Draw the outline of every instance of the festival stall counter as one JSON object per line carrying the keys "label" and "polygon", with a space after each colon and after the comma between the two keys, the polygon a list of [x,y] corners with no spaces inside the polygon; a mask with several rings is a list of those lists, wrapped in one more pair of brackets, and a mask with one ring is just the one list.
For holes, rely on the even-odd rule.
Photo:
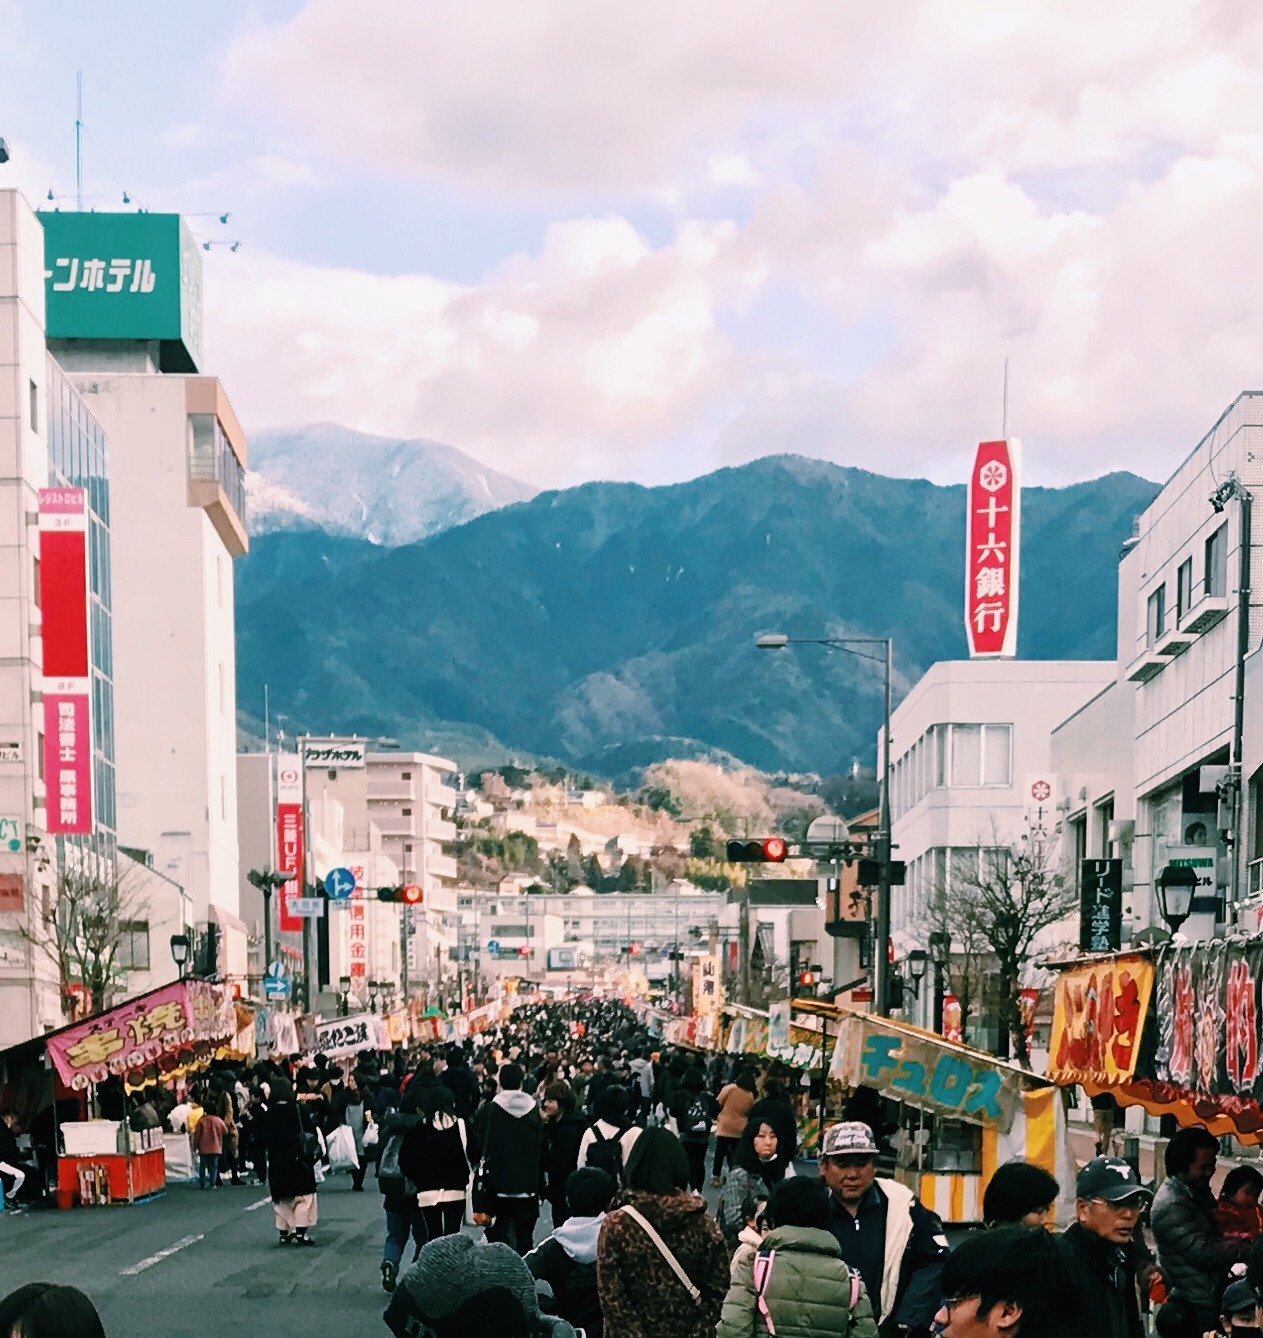
{"label": "festival stall counter", "polygon": [[1263,980],[1263,939],[1215,940],[1183,947],[1164,945],[1155,952],[1117,954],[1058,964],[1049,1076],[1061,1086],[1080,1085],[1090,1097],[1108,1093],[1123,1105],[1138,1105],[1154,1116],[1171,1115],[1181,1126],[1201,1125],[1217,1136],[1231,1135],[1244,1144],[1263,1143],[1263,1065],[1260,1058],[1260,985]]}
{"label": "festival stall counter", "polygon": [[185,979],[146,993],[102,1013],[11,1049],[6,1069],[30,1074],[32,1057],[42,1058],[37,1068],[51,1071],[51,1084],[39,1097],[40,1108],[30,1111],[32,1121],[49,1112],[52,1120],[51,1154],[55,1157],[54,1193],[59,1207],[140,1202],[163,1193],[166,1181],[164,1137],[160,1128],[133,1128],[130,1120],[88,1118],[99,1111],[97,1087],[113,1080],[123,1089],[120,1103],[126,1116],[127,1098],[154,1084],[173,1082],[207,1067],[214,1058],[243,1054],[242,1046],[253,1047],[251,1012],[234,1003],[226,986]]}
{"label": "festival stall counter", "polygon": [[[829,1075],[848,1089],[868,1088],[898,1105],[898,1129],[892,1140],[896,1150],[895,1176],[947,1223],[960,1225],[981,1223],[983,1190],[999,1164],[1018,1157],[1045,1168],[1062,1186],[1072,1183],[1074,1168],[1061,1097],[1053,1083],[1020,1067],[900,1021],[821,1004],[838,1029]],[[1069,1221],[1069,1202],[1057,1204],[1057,1219]]]}

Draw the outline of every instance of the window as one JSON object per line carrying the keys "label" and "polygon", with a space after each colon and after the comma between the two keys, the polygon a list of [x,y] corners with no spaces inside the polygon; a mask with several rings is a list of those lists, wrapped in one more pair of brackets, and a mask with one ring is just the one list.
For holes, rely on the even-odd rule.
{"label": "window", "polygon": [[1165,634],[1165,623],[1166,608],[1165,599],[1165,583],[1156,589],[1149,597],[1147,605],[1147,644],[1151,647]]}
{"label": "window", "polygon": [[1193,600],[1193,562],[1191,557],[1183,562],[1178,569],[1177,576],[1177,596],[1176,619],[1177,627],[1191,607]]}
{"label": "window", "polygon": [[955,787],[1008,786],[1012,784],[1012,725],[987,723],[940,725],[934,727],[932,741],[927,739],[927,748],[932,748],[932,757],[925,758],[927,773],[923,779],[926,787],[949,785]]}
{"label": "window", "polygon": [[1227,559],[1227,524],[1220,526],[1205,542],[1205,569],[1204,592],[1207,597],[1219,597],[1226,594]]}
{"label": "window", "polygon": [[115,965],[124,970],[148,971],[150,967],[150,942],[148,921],[130,920],[119,922],[119,937]]}
{"label": "window", "polygon": [[950,742],[950,726],[940,725],[934,728],[934,776],[933,783],[937,788],[947,784],[947,764]]}
{"label": "window", "polygon": [[413,811],[410,807],[406,807],[401,810],[402,816],[411,818]]}
{"label": "window", "polygon": [[401,779],[405,781],[412,781],[412,771],[403,771],[401,774]]}
{"label": "window", "polygon": [[981,725],[953,725],[951,732],[951,785],[956,786],[969,786],[978,784],[981,766]]}
{"label": "window", "polygon": [[1071,854],[1071,874],[1076,893],[1081,890],[1082,863],[1087,857],[1087,824],[1086,815],[1082,815],[1069,821],[1069,842]]}
{"label": "window", "polygon": [[983,727],[983,762],[982,785],[1007,786],[1011,784],[1011,725],[989,725]]}
{"label": "window", "polygon": [[38,398],[38,386],[32,379],[29,383],[29,414],[31,431],[39,433]]}
{"label": "window", "polygon": [[413,849],[413,845],[410,843],[404,843],[404,853],[411,853]]}

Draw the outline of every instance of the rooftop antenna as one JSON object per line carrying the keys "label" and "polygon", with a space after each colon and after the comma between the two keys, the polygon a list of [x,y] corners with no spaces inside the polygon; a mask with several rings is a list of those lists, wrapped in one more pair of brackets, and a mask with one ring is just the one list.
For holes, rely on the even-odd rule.
{"label": "rooftop antenna", "polygon": [[1007,425],[1009,389],[1009,358],[1006,354],[1004,361],[1003,396],[1002,419],[1002,439],[1007,440],[1008,436]]}
{"label": "rooftop antenna", "polygon": [[82,166],[82,70],[76,72],[77,109],[75,125],[76,167],[76,199],[77,209],[82,213],[84,206]]}

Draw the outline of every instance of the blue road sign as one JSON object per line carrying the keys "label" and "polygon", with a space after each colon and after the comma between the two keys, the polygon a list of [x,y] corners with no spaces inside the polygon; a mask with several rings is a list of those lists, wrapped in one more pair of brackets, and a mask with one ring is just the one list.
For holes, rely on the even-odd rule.
{"label": "blue road sign", "polygon": [[345,868],[336,868],[328,872],[324,879],[325,890],[330,900],[341,901],[349,899],[354,891],[356,885],[354,876],[351,871]]}
{"label": "blue road sign", "polygon": [[500,943],[496,940],[492,940],[488,942],[487,949],[488,953],[494,956],[498,954],[500,949]]}
{"label": "blue road sign", "polygon": [[290,992],[290,980],[286,977],[265,977],[263,982],[264,994],[267,999],[284,999],[288,997]]}

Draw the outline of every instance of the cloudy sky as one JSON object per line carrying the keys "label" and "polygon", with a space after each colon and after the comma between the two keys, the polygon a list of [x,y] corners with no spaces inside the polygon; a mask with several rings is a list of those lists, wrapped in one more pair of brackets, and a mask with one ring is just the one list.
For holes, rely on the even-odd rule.
{"label": "cloudy sky", "polygon": [[1003,0],[927,0],[861,7],[830,0],[645,0],[633,5],[453,0],[170,3],[103,0],[0,0],[0,128],[15,157],[0,175],[35,201],[74,193],[74,71],[85,72],[85,192],[94,208],[122,208],[122,191],[149,208],[186,212],[201,238],[242,242],[207,253],[207,355],[249,428],[331,420],[376,433],[442,439],[509,473],[546,486],[600,477],[665,482],[773,452],[794,451],[893,473],[959,479],[972,442],[1000,431],[1004,357],[1011,359],[1010,431],[1025,439],[1028,480],[1059,483],[1121,468],[1163,479],[1241,389],[1263,387],[1263,6],[1226,0],[1078,0],[1020,5]]}

